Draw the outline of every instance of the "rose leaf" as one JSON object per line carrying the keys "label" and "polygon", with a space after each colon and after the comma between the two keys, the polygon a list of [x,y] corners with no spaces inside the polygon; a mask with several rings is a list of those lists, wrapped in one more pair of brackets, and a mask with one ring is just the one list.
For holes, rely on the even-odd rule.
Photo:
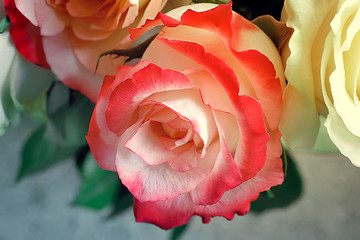
{"label": "rose leaf", "polygon": [[293,159],[287,153],[287,163],[286,176],[282,185],[272,187],[269,191],[261,193],[258,199],[251,204],[251,211],[256,213],[260,213],[266,210],[279,207],[285,207],[289,205],[295,201],[301,196],[303,189],[302,181],[301,176]]}
{"label": "rose leaf", "polygon": [[21,153],[21,164],[20,168],[18,172],[17,181],[21,180],[25,176],[32,174],[50,167],[68,158],[77,151],[77,147],[62,147],[55,143],[47,140],[45,136],[47,129],[46,125],[44,124],[37,129],[30,137],[26,142]]}
{"label": "rose leaf", "polygon": [[101,169],[96,162],[90,151],[88,152],[82,165],[81,170],[81,183],[79,191],[73,204],[78,206],[87,207],[96,210],[100,210],[107,206],[111,205],[114,201],[119,187],[120,181],[117,173]]}
{"label": "rose leaf", "polygon": [[79,95],[70,106],[69,101],[67,101],[54,112],[50,114],[48,122],[42,124],[30,137],[25,143],[21,155],[22,161],[18,173],[17,180],[19,180],[26,176],[53,166],[62,161],[67,159],[76,153],[84,146],[86,146],[86,141],[85,136],[93,108],[93,104],[83,96]]}
{"label": "rose leaf", "polygon": [[252,21],[252,22],[260,28],[263,32],[269,36],[269,37],[273,42],[279,51],[280,50],[281,50],[284,45],[288,40],[291,36],[293,32],[293,29],[286,27],[286,23],[277,21],[276,19],[269,15],[264,15],[258,17]]}
{"label": "rose leaf", "polygon": [[0,23],[0,33],[1,35],[4,31],[5,33],[5,31],[11,22],[10,23],[10,18],[7,16],[3,18]]}
{"label": "rose leaf", "polygon": [[189,224],[188,222],[187,224],[185,224],[176,228],[173,229],[171,234],[171,238],[169,239],[174,240],[178,240],[180,238],[187,228]]}
{"label": "rose leaf", "polygon": [[131,207],[133,204],[133,197],[132,195],[124,185],[120,184],[119,188],[116,195],[114,205],[112,210],[108,217],[108,219],[109,219],[123,212],[127,209]]}

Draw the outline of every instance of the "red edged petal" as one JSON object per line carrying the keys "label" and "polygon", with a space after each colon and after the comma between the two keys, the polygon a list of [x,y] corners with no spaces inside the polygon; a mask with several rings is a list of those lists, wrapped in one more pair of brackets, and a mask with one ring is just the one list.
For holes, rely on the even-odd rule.
{"label": "red edged petal", "polygon": [[21,13],[16,7],[14,0],[4,0],[4,6],[9,17],[12,23],[10,29],[10,33],[14,41],[15,45],[17,49],[25,58],[31,62],[47,69],[51,68],[50,67],[46,59],[43,47],[42,37],[40,34],[40,28],[34,25],[25,17]]}
{"label": "red edged petal", "polygon": [[195,206],[193,204],[188,194],[184,194],[180,196],[173,199],[169,199],[164,201],[146,202],[142,202],[134,198],[134,214],[137,222],[144,222],[154,224],[165,230],[173,228],[186,224],[190,219],[193,214]]}
{"label": "red edged petal", "polygon": [[168,27],[175,27],[179,25],[179,24],[199,28],[205,29],[216,32],[227,39],[229,39],[231,35],[232,8],[232,4],[228,4],[224,5],[220,5],[217,7],[200,13],[190,9],[185,12],[181,17],[180,21],[170,17],[160,12],[153,20],[146,20],[145,24],[141,27],[136,29],[130,29],[131,36],[132,40],[137,38],[154,27],[161,25],[164,25]]}
{"label": "red edged petal", "polygon": [[267,145],[267,149],[266,162],[263,168],[252,178],[242,183],[238,187],[226,192],[223,196],[220,201],[206,209],[208,211],[201,213],[210,217],[213,216],[223,216],[229,220],[233,218],[234,214],[243,215],[247,213],[250,209],[250,203],[258,198],[259,193],[268,190],[274,186],[279,185],[283,182],[284,176],[282,166],[282,161],[280,157],[282,152],[282,148],[280,140],[281,134],[278,130],[271,133],[271,138]]}
{"label": "red edged petal", "polygon": [[223,135],[220,138],[220,149],[216,159],[215,164],[213,168],[203,181],[199,184],[190,192],[190,196],[195,205],[211,205],[219,201],[224,193],[229,190],[234,188],[241,184],[242,180],[237,167],[236,163],[231,154],[224,140]]}
{"label": "red edged petal", "polygon": [[[192,10],[188,10],[182,15],[180,24],[196,28],[209,30],[226,39],[230,39],[232,32],[232,28],[231,24],[232,20],[232,4],[220,5],[216,7],[206,11],[202,12],[197,12]],[[167,25],[165,22],[165,26],[172,27],[174,26]]]}
{"label": "red edged petal", "polygon": [[230,41],[231,49],[235,49],[233,50],[238,51],[248,50],[248,49],[251,45],[251,44],[254,39],[252,38],[248,38],[248,35],[253,33],[256,32],[262,32],[262,33],[259,34],[266,35],[254,24],[243,17],[242,15],[238,14],[233,14],[232,17],[232,30],[233,34],[231,37]]}
{"label": "red edged petal", "polygon": [[105,114],[107,122],[107,124],[111,130],[119,136],[124,132],[126,128],[134,122],[136,117],[136,110],[139,104],[147,97],[157,92],[158,92],[188,88],[192,87],[186,76],[178,72],[161,68],[152,64],[150,64],[145,67],[134,74],[131,79],[126,80],[117,86],[111,94],[108,108]]}
{"label": "red edged petal", "polygon": [[107,170],[116,171],[115,160],[116,151],[118,142],[118,137],[114,133],[110,131],[106,123],[105,112],[109,103],[109,98],[112,92],[120,83],[133,75],[134,73],[148,64],[147,62],[143,62],[134,67],[130,66],[121,66],[116,77],[114,76],[106,76],[104,80],[98,100],[91,119],[88,132],[86,138],[91,150],[91,151],[99,166]]}
{"label": "red edged petal", "polygon": [[[184,72],[192,84],[200,89],[201,89],[201,95],[203,99],[205,104],[209,105],[212,109],[225,111],[230,113],[233,112],[233,107],[232,109],[231,103],[226,93],[220,84],[213,77],[208,71],[204,70],[189,70],[191,71]],[[221,99],[221,101],[218,100]]]}
{"label": "red edged petal", "polygon": [[188,119],[192,126],[193,131],[199,134],[199,135],[204,142],[205,146],[208,146],[217,136],[216,125],[210,108],[205,105],[200,94],[199,89],[193,88],[185,89],[180,91],[164,92],[158,94],[154,94],[147,98],[145,102],[152,102],[160,104],[165,106],[171,109],[178,114],[184,118]]}
{"label": "red edged petal", "polygon": [[104,114],[106,107],[108,103],[108,99],[106,99],[106,95],[109,95],[109,90],[111,90],[115,77],[111,76],[106,76],[104,80],[99,99],[98,100],[91,119],[88,132],[86,136],[87,141],[90,147],[92,153],[97,162],[100,167],[107,170],[116,171],[115,160],[118,139],[116,135],[109,130],[106,125]]}
{"label": "red edged petal", "polygon": [[276,71],[277,75],[280,79],[281,84],[285,87],[285,82],[284,71],[282,61],[280,56],[274,44],[268,36],[260,29],[254,24],[246,19],[242,16],[238,14],[233,14],[233,19],[232,24],[233,34],[228,44],[233,53],[234,51],[239,52],[254,49],[265,55],[271,62],[273,64]]}
{"label": "red edged petal", "polygon": [[241,136],[238,147],[235,154],[235,158],[242,178],[245,181],[255,176],[262,167],[264,166],[266,158],[267,144],[269,140],[269,135],[266,130],[261,105],[257,100],[249,96],[241,95],[234,100],[234,104],[236,104],[236,113],[240,130],[240,134]]}
{"label": "red edged petal", "polygon": [[126,141],[134,135],[141,124],[141,120],[126,129],[119,139],[118,149],[116,157],[116,164],[119,175],[122,182],[134,196],[141,201],[160,201],[179,196],[190,191],[204,179],[211,169],[214,163],[218,146],[217,144],[212,144],[208,149],[209,154],[202,158],[199,153],[196,153],[198,167],[185,172],[179,172],[170,167],[168,163],[154,166],[149,165],[131,151],[124,147]]}
{"label": "red edged petal", "polygon": [[281,84],[279,78],[276,78],[276,72],[272,63],[266,56],[259,52],[255,50],[249,50],[247,51],[237,52],[233,51],[234,57],[235,55],[243,70],[248,77],[256,93],[256,97],[261,103],[262,108],[267,121],[271,129],[273,130],[277,129],[280,121],[281,108],[282,104],[282,89]]}
{"label": "red edged petal", "polygon": [[190,219],[192,215],[198,215],[202,217],[204,223],[210,223],[211,217],[222,216],[229,220],[233,218],[235,213],[239,215],[245,215],[250,209],[250,203],[258,198],[259,193],[270,189],[270,187],[281,184],[284,178],[282,167],[282,161],[280,157],[281,153],[281,144],[280,139],[281,135],[279,131],[275,131],[271,133],[271,140],[268,142],[266,164],[255,177],[241,184],[237,187],[224,193],[220,201],[212,205],[203,206],[194,204],[187,193],[175,198],[162,201],[142,202],[136,199],[134,201],[134,213],[137,221],[151,223],[156,225],[164,229],[174,228],[187,223]]}
{"label": "red edged petal", "polygon": [[237,120],[240,129],[241,137],[240,144],[235,159],[238,165],[241,176],[243,180],[249,179],[256,174],[263,165],[265,161],[266,151],[266,143],[269,138],[265,126],[261,104],[260,102],[251,97],[244,95],[239,96],[239,83],[233,70],[227,66],[224,62],[209,53],[205,52],[203,47],[195,43],[163,39],[159,39],[174,49],[178,51],[202,65],[220,84],[227,94],[232,104],[234,110],[234,114]]}
{"label": "red edged petal", "polygon": [[197,208],[196,213],[201,216],[206,220],[210,220],[210,217],[217,216],[222,216],[228,219],[232,219],[235,213],[242,215],[246,214],[250,209],[250,203],[258,198],[259,193],[268,190],[272,187],[280,184],[283,182],[284,176],[282,168],[282,161],[280,157],[282,149],[280,139],[281,135],[279,131],[276,131],[271,134],[271,139],[267,145],[268,152],[267,150],[266,162],[263,168],[259,171],[257,175],[247,181],[244,182],[237,187],[229,191],[225,192],[220,201],[206,208]]}
{"label": "red edged petal", "polygon": [[166,15],[162,13],[158,13],[156,17],[152,20],[151,19],[147,19],[144,24],[139,28],[137,28],[129,29],[131,39],[136,39],[153,28],[157,26],[166,25],[172,27],[178,26],[177,25],[181,22],[177,20]]}
{"label": "red edged petal", "polygon": [[[160,137],[165,135],[163,130],[159,123],[149,121],[143,124],[131,138],[125,143],[125,147],[133,152],[145,161],[148,165],[159,165],[167,162],[174,159],[178,158],[183,152],[187,150],[188,146],[183,146],[170,150],[166,149],[163,145]],[[195,152],[189,157],[191,158],[195,158]]]}
{"label": "red edged petal", "polygon": [[239,83],[235,74],[233,70],[224,62],[220,59],[209,53],[205,52],[204,47],[198,44],[193,42],[189,42],[174,40],[170,40],[163,38],[159,37],[158,39],[162,42],[179,52],[193,60],[204,67],[219,83],[224,89],[231,101],[233,97],[238,96],[239,90]]}

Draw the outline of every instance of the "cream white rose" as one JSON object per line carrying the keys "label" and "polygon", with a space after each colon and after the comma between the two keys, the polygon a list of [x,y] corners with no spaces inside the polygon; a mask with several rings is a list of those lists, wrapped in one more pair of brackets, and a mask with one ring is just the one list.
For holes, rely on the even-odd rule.
{"label": "cream white rose", "polygon": [[293,0],[286,0],[282,17],[289,27],[294,28],[294,33],[289,42],[289,52],[283,55],[286,60],[286,68],[285,73],[289,83],[284,95],[283,121],[280,127],[283,133],[285,140],[291,147],[306,146],[312,146],[316,138],[319,126],[319,114],[326,116],[325,126],[331,139],[341,152],[351,160],[354,165],[360,166],[360,103],[359,99],[360,89],[358,91],[360,66],[360,0],[305,0],[301,1]]}

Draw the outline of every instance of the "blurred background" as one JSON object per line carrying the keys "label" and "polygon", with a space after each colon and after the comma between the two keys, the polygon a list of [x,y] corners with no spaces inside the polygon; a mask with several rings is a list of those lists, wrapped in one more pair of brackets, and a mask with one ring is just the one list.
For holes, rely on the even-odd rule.
{"label": "blurred background", "polygon": [[[80,181],[74,162],[69,159],[49,169],[24,178],[20,182],[16,182],[17,171],[20,166],[20,158],[21,146],[30,135],[36,125],[30,120],[24,119],[18,127],[9,127],[0,141],[0,240],[55,240],[72,239],[76,240],[119,239],[170,239],[172,231],[165,231],[153,225],[135,222],[131,207],[115,217],[107,219],[111,209],[107,208],[97,211],[71,204],[79,189]],[[208,224],[203,224],[198,216],[194,216],[179,239],[249,239],[300,239],[345,239],[358,239],[360,232],[359,228],[360,220],[360,169],[353,166],[349,160],[339,154],[318,154],[299,151],[291,153],[302,179],[300,196],[289,189],[282,194],[283,198],[291,201],[286,206],[269,208],[261,211],[261,207],[253,205],[256,209],[244,216],[235,216],[232,222],[220,217],[215,218]],[[289,172],[293,168],[289,165]]]}

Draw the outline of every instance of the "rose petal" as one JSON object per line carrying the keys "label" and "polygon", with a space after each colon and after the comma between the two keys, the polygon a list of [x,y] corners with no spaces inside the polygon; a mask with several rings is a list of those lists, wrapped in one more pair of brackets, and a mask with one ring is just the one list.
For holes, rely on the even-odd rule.
{"label": "rose petal", "polygon": [[162,201],[148,202],[144,202],[134,199],[134,211],[137,222],[146,222],[155,224],[164,229],[170,229],[184,224],[188,222],[192,215],[198,215],[202,217],[204,223],[210,222],[210,218],[216,216],[223,216],[229,220],[233,218],[235,213],[242,215],[246,214],[250,209],[250,202],[255,200],[258,196],[260,192],[268,190],[271,187],[282,183],[283,179],[282,161],[279,157],[282,151],[280,139],[281,135],[279,131],[272,133],[272,137],[268,145],[267,158],[265,166],[261,170],[254,178],[249,181],[243,183],[238,187],[225,193],[221,199],[215,204],[208,206],[195,205],[191,200],[188,194],[184,194],[178,197]]}
{"label": "rose petal", "polygon": [[[285,89],[283,96],[283,100],[281,121],[279,125],[279,128],[284,135],[284,139],[287,145],[292,148],[304,146],[302,147],[310,146],[312,141],[317,138],[318,133],[317,129],[319,128],[318,115],[313,108],[309,108],[309,103],[307,103],[308,99],[305,95],[292,85],[288,85]],[[299,117],[304,118],[302,121],[299,121]],[[303,129],[303,131],[299,131],[299,129]],[[304,117],[306,116],[313,116],[311,117]],[[309,128],[310,125],[313,128]]]}
{"label": "rose petal", "polygon": [[223,194],[227,191],[236,187],[241,184],[242,180],[237,167],[236,163],[229,150],[225,142],[223,137],[221,135],[220,142],[220,149],[216,159],[214,167],[204,180],[200,183],[189,193],[191,198],[195,205],[211,205],[219,201]]}
{"label": "rose petal", "polygon": [[232,26],[232,30],[233,34],[230,40],[231,49],[237,52],[245,51],[250,50],[256,50],[266,56],[270,61],[273,65],[276,71],[276,77],[280,79],[280,82],[283,87],[285,87],[285,79],[283,66],[282,61],[274,44],[270,38],[261,30],[254,24],[245,19],[244,17],[238,14],[233,14]]}
{"label": "rose petal", "polygon": [[321,65],[321,81],[322,91],[324,96],[324,100],[328,109],[329,113],[326,120],[324,124],[327,129],[330,138],[343,155],[347,156],[355,166],[360,166],[359,150],[360,138],[357,136],[351,133],[341,118],[338,114],[332,102],[330,88],[328,84],[329,79],[333,82],[336,75],[332,75],[329,69],[328,65],[334,66],[333,38],[333,33],[330,33],[327,38],[324,45],[324,50]]}
{"label": "rose petal", "polygon": [[[40,29],[32,24],[28,19],[24,17],[20,11],[16,8],[14,0],[4,0],[4,6],[11,21],[12,25],[10,31],[12,37],[14,41],[15,45],[17,49],[25,58],[34,63],[38,65],[48,69],[50,68],[46,60],[43,48],[42,38],[40,34]],[[25,1],[20,1],[23,6],[26,7]],[[31,4],[28,9],[32,8]]]}
{"label": "rose petal", "polygon": [[[110,55],[101,57],[99,60],[99,64],[96,70],[97,63],[98,59],[101,54],[109,50],[116,49],[125,49],[129,47],[131,43],[129,39],[126,38],[127,34],[125,29],[120,29],[117,31],[112,33],[111,36],[99,41],[90,41],[82,40],[73,35],[70,36],[71,42],[73,49],[74,54],[80,63],[89,71],[94,72],[95,68],[97,73],[103,75],[115,75],[118,66],[123,64],[126,59],[124,57],[120,57],[117,59]],[[119,46],[115,45],[119,43]]]}
{"label": "rose petal", "polygon": [[127,10],[125,14],[124,12],[125,17],[123,21],[123,25],[120,27],[124,28],[128,26],[133,23],[136,18],[138,15],[139,8],[138,10],[138,4],[137,4],[130,6]]}
{"label": "rose petal", "polygon": [[[311,53],[313,44],[318,44],[321,46],[324,44],[314,42],[317,33],[322,30],[322,26],[323,20],[327,15],[331,9],[338,1],[334,0],[319,0],[315,1],[309,0],[301,1],[286,1],[284,7],[284,11],[287,17],[286,21],[288,26],[294,29],[294,32],[289,43],[291,53],[286,62],[285,74],[288,81],[288,85],[295,90],[285,91],[283,101],[286,105],[283,109],[283,120],[280,127],[282,131],[285,141],[289,147],[312,147],[316,140],[317,134],[319,127],[319,119],[314,97],[315,95],[312,65],[314,64]],[[296,100],[291,100],[292,96],[291,94],[296,91],[298,97],[301,95],[303,106],[299,109],[307,109],[306,113],[299,110],[295,112],[290,105],[285,103],[289,101],[292,103]],[[316,52],[323,50],[314,48]],[[307,29],[305,35],[302,29]],[[285,130],[290,128],[291,132]],[[305,126],[300,128],[299,126]]]}
{"label": "rose petal", "polygon": [[[264,112],[265,117],[271,129],[273,130],[277,129],[279,124],[280,120],[282,101],[282,89],[279,78],[276,78],[276,74],[274,66],[266,56],[259,52],[255,50],[247,50],[249,51],[236,52],[232,53],[235,55],[241,66],[241,68],[246,74],[252,84],[255,91],[256,97],[261,103],[262,108]],[[257,67],[261,65],[261,68]]]}
{"label": "rose petal", "polygon": [[[183,14],[181,18],[181,25],[189,26],[200,29],[205,29],[209,31],[216,32],[218,36],[222,37],[225,39],[229,39],[232,33],[231,29],[232,11],[232,7],[230,3],[225,5],[220,5],[217,7],[200,13],[190,9]],[[165,23],[166,27],[168,25]]]}
{"label": "rose petal", "polygon": [[61,32],[65,29],[65,24],[62,18],[62,13],[60,13],[55,9],[51,7],[43,0],[35,0],[35,8],[34,10],[40,31],[41,36],[52,36],[57,34]]}
{"label": "rose petal", "polygon": [[[197,156],[195,147],[193,143],[188,143],[186,144],[181,146],[178,148],[182,148],[182,153],[181,153],[175,158],[168,161],[168,162],[172,169],[173,169],[178,172],[184,172],[189,171],[193,169],[198,166],[197,162],[198,162],[198,158],[195,156]],[[203,159],[199,159],[201,162],[202,160]]]}
{"label": "rose petal", "polygon": [[[213,109],[220,110],[228,112],[233,112],[233,108],[227,95],[223,88],[221,86],[213,77],[210,73],[204,70],[195,70],[189,71],[184,72],[184,73],[192,84],[200,89],[201,89],[201,95],[204,101],[204,103],[209,105]],[[220,101],[217,99],[223,99]]]}
{"label": "rose petal", "polygon": [[158,13],[158,14],[153,20],[149,19],[147,19],[143,25],[139,28],[130,29],[129,31],[131,36],[131,39],[136,39],[153,28],[157,26],[163,25],[163,24],[165,21],[168,26],[177,26],[180,22],[180,21],[166,15],[162,13]]}
{"label": "rose petal", "polygon": [[192,126],[193,131],[199,134],[204,142],[205,146],[210,145],[212,141],[216,138],[217,134],[216,127],[212,113],[209,107],[206,106],[203,102],[198,89],[192,88],[188,89],[185,89],[181,91],[172,91],[164,92],[157,94],[153,94],[144,101],[158,103],[167,107],[173,110],[183,117],[189,120]]}
{"label": "rose petal", "polygon": [[108,3],[109,1],[88,0],[87,0],[68,0],[66,4],[66,8],[70,15],[77,17],[85,17],[90,16],[94,14],[99,11],[103,6],[104,8],[105,3]]}
{"label": "rose petal", "polygon": [[71,44],[69,40],[67,31],[64,31],[59,34],[54,36],[48,37],[43,37],[44,48],[46,55],[47,60],[52,70],[55,74],[64,84],[73,89],[79,91],[96,103],[98,97],[102,82],[102,76],[96,75],[83,67],[75,57],[73,53]]}
{"label": "rose petal", "polygon": [[116,151],[118,142],[117,136],[112,132],[111,132],[106,123],[105,112],[109,103],[109,99],[112,92],[119,84],[132,76],[136,72],[149,64],[148,62],[142,62],[137,65],[133,67],[131,66],[124,66],[120,67],[118,73],[116,77],[110,76],[105,77],[98,100],[91,119],[88,133],[86,137],[88,143],[90,147],[91,151],[99,166],[107,170],[116,171],[115,160]]}
{"label": "rose petal", "polygon": [[187,193],[175,198],[163,201],[147,202],[142,202],[134,198],[134,214],[137,222],[144,222],[154,224],[158,226],[163,229],[167,230],[173,228],[186,224],[188,222],[195,211],[195,207],[190,198]]}
{"label": "rose petal", "polygon": [[[160,137],[166,135],[159,124],[154,122],[149,121],[142,125],[132,137],[125,143],[125,147],[127,148],[144,160],[148,164],[153,166],[162,164],[177,158],[181,154],[188,149],[188,146],[179,147],[173,150],[169,150],[164,147],[160,138]],[[193,155],[189,155],[189,159],[195,157],[195,151]]]}
{"label": "rose petal", "polygon": [[[208,149],[209,154],[200,160],[200,154],[197,154],[198,167],[185,172],[179,172],[175,171],[167,164],[151,166],[146,163],[139,157],[131,151],[124,147],[126,141],[132,137],[140,126],[142,122],[138,122],[126,129],[119,139],[119,145],[116,157],[116,164],[119,175],[123,183],[135,197],[141,201],[159,201],[176,197],[193,189],[208,173],[212,167],[216,156],[216,152],[218,148],[218,144],[214,143]],[[150,142],[146,142],[147,144],[151,144]]]}
{"label": "rose petal", "polygon": [[234,115],[234,114],[222,111],[220,111],[213,109],[212,111],[215,119],[218,130],[221,134],[221,135],[225,142],[228,149],[232,156],[235,156],[236,151],[239,146],[240,137],[241,137],[238,121]]}
{"label": "rose petal", "polygon": [[248,96],[239,96],[237,100],[237,113],[242,117],[238,117],[238,122],[240,130],[241,138],[237,150],[235,154],[235,159],[239,168],[240,173],[243,180],[245,181],[255,176],[259,170],[263,167],[267,154],[266,144],[269,140],[269,136],[265,129],[262,115],[262,111],[261,104],[256,100]]}
{"label": "rose petal", "polygon": [[329,108],[329,113],[326,120],[324,125],[327,129],[329,136],[333,143],[337,146],[341,153],[350,159],[355,166],[360,167],[360,147],[359,149],[360,142],[360,138],[349,131],[339,116],[334,110],[333,108]]}
{"label": "rose petal", "polygon": [[[360,127],[358,123],[360,120],[360,110],[354,101],[353,92],[349,93],[348,90],[348,82],[352,81],[352,77],[357,79],[359,73],[353,64],[359,62],[358,52],[360,49],[360,45],[356,43],[360,42],[359,34],[354,35],[355,39],[350,40],[343,29],[346,29],[345,25],[354,13],[355,15],[353,21],[355,21],[355,26],[360,19],[360,11],[355,11],[351,9],[358,9],[358,2],[348,2],[343,4],[334,18],[331,24],[333,31],[333,46],[335,65],[335,69],[330,78],[331,91],[335,108],[337,113],[341,118],[347,128],[354,135],[360,137]],[[348,42],[341,42],[344,38],[352,42],[351,46]],[[350,47],[352,49],[345,49]]]}
{"label": "rose petal", "polygon": [[209,53],[205,52],[204,47],[196,43],[192,42],[181,41],[175,40],[170,40],[163,38],[157,38],[162,42],[169,46],[186,57],[190,58],[192,60],[205,69],[215,78],[224,89],[231,101],[233,97],[238,96],[239,90],[239,83],[237,78],[233,70],[224,62],[220,59]]}
{"label": "rose petal", "polygon": [[150,63],[149,65],[135,73],[132,78],[119,84],[111,94],[109,106],[105,114],[106,115],[107,123],[110,129],[119,136],[124,132],[127,127],[133,123],[136,116],[136,110],[138,106],[142,101],[153,93],[188,88],[192,86],[184,74],[170,70],[162,69]]}
{"label": "rose petal", "polygon": [[[268,136],[266,131],[261,104],[253,98],[245,95],[239,95],[239,83],[235,74],[223,61],[208,53],[204,52],[203,47],[195,43],[178,41],[174,40],[160,39],[165,43],[185,55],[193,59],[204,66],[203,67],[212,74],[226,92],[234,108],[234,114],[238,122],[240,129],[240,133],[242,136],[239,151],[236,152],[237,156],[235,158],[239,166],[242,166],[239,170],[243,180],[249,179],[255,175],[263,165],[265,160],[266,150],[265,144],[268,140]],[[253,148],[245,147],[249,145],[247,144],[255,146],[263,146],[255,151]]]}
{"label": "rose petal", "polygon": [[[9,2],[14,2],[18,11],[20,11],[34,26],[38,26],[38,25],[35,13],[35,4],[36,0],[9,0]],[[4,0],[6,1],[8,0]]]}

